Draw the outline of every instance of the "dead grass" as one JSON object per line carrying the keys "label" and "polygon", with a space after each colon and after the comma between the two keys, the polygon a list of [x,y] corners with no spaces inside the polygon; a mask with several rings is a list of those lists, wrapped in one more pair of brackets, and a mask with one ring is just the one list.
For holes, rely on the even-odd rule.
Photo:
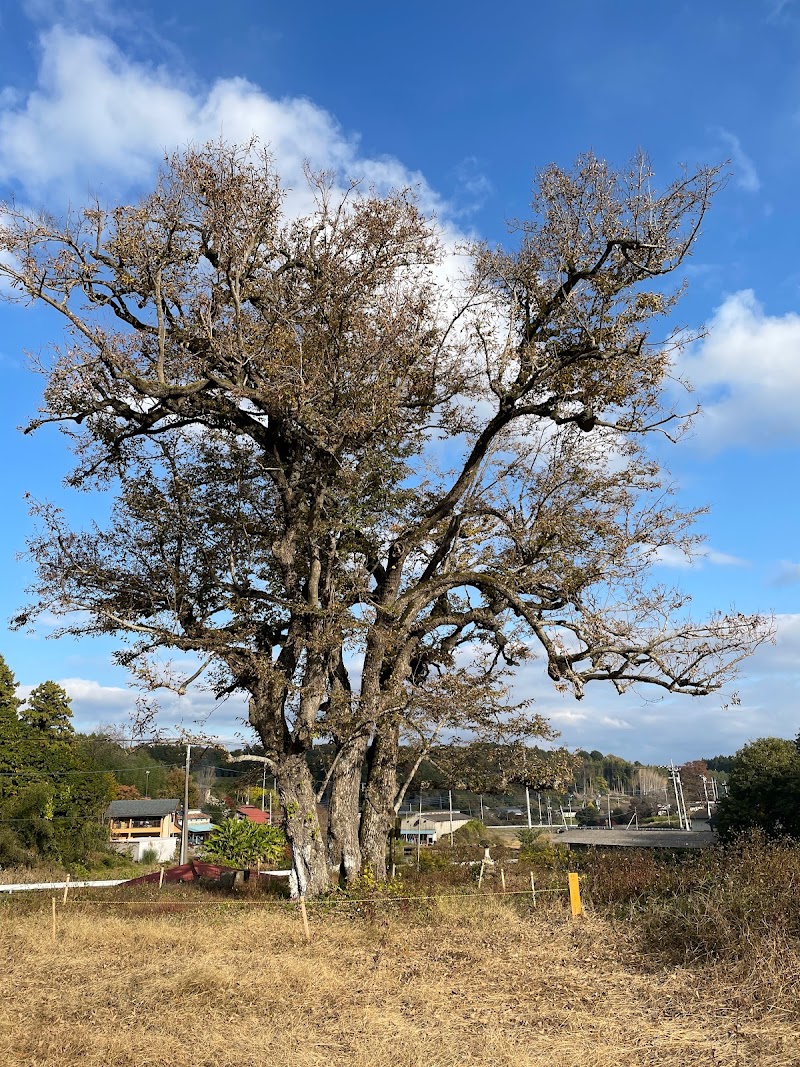
{"label": "dead grass", "polygon": [[43,865],[31,867],[21,865],[7,867],[0,869],[0,885],[25,884],[33,884],[41,882],[51,882],[62,881],[66,875],[66,870],[57,864]]}
{"label": "dead grass", "polygon": [[0,951],[5,962],[0,1023],[0,1062],[11,1067],[242,1067],[316,1067],[345,1064],[355,1067],[595,1067],[689,1067],[693,1064],[795,1066],[800,1056],[794,1004],[754,1002],[720,970],[700,971],[641,958],[632,925],[594,917],[573,925],[560,902],[526,915],[499,898],[473,896],[430,903],[423,913],[378,909],[374,921],[310,908],[313,941],[306,945],[295,907],[210,904],[174,914],[130,914],[124,908],[72,904],[58,907],[58,941],[50,942],[49,898],[28,909],[5,908],[0,919]]}

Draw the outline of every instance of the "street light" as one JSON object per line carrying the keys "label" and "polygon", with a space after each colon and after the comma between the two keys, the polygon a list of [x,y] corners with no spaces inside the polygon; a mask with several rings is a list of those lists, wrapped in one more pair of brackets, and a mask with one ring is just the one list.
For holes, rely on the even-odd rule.
{"label": "street light", "polygon": [[149,782],[150,770],[145,770],[146,783],[145,790],[145,797],[149,799]]}

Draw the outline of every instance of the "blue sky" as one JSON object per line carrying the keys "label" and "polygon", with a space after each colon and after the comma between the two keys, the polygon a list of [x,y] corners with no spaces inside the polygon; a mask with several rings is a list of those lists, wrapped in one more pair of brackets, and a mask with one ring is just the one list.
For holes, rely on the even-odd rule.
{"label": "blue sky", "polygon": [[[276,4],[255,0],[108,3],[104,0],[29,0],[0,10],[0,195],[58,211],[96,191],[106,200],[131,197],[147,185],[165,150],[219,136],[242,140],[254,131],[269,143],[289,185],[300,175],[303,159],[385,184],[412,183],[451,231],[503,240],[507,219],[525,214],[533,173],[551,161],[565,165],[586,148],[621,164],[641,145],[667,182],[681,163],[731,161],[731,179],[712,210],[688,272],[689,288],[680,316],[691,328],[706,323],[709,336],[684,356],[679,370],[692,379],[705,410],[689,439],[665,453],[685,504],[711,506],[700,525],[709,542],[696,560],[664,558],[660,571],[692,594],[697,613],[729,608],[776,613],[778,639],[746,664],[736,685],[741,704],[722,694],[695,700],[590,690],[582,704],[549,691],[536,665],[521,672],[517,688],[554,719],[566,743],[656,762],[732,751],[752,737],[773,733],[791,737],[799,730],[800,555],[796,472],[800,442],[800,282],[797,191],[800,171],[800,0],[599,4],[586,0],[565,6],[513,0],[496,9],[470,0],[377,5]],[[27,566],[16,559],[30,527],[23,495],[67,499],[59,482],[70,465],[65,443],[53,432],[25,438],[15,429],[35,411],[42,382],[27,369],[23,353],[58,337],[60,324],[43,312],[0,305],[0,442],[3,447],[5,520],[0,531],[0,616],[7,619],[24,600]],[[112,666],[106,642],[45,641],[44,625],[33,635],[4,633],[0,648],[24,687],[54,677],[71,691],[79,725],[124,721],[132,701],[125,674]],[[191,720],[214,705],[207,694],[163,701],[166,721]],[[208,731],[233,737],[241,709],[231,701],[209,719]],[[68,504],[80,515],[103,514],[109,502],[81,495]]]}

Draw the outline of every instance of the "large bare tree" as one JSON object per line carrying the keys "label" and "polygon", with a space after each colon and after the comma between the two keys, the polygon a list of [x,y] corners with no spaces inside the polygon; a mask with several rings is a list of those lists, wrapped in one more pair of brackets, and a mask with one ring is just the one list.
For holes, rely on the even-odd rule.
{"label": "large bare tree", "polygon": [[[760,620],[734,614],[693,622],[680,596],[649,581],[648,567],[663,546],[692,547],[691,515],[681,510],[645,444],[653,432],[673,436],[681,421],[662,405],[662,384],[687,334],[669,330],[681,273],[720,177],[714,168],[685,174],[658,193],[644,156],[619,173],[589,154],[569,172],[552,165],[539,176],[530,215],[507,250],[473,246],[462,278],[408,191],[380,195],[309,174],[316,207],[306,218],[285,218],[281,188],[268,156],[257,147],[216,144],[169,158],[152,193],[137,203],[106,210],[97,204],[60,220],[5,206],[0,229],[0,273],[20,300],[49,306],[66,321],[66,338],[42,364],[47,380],[43,411],[30,428],[60,422],[77,451],[72,485],[115,493],[113,517],[102,527],[78,530],[51,504],[37,505],[38,531],[30,546],[39,576],[35,600],[18,618],[21,625],[47,608],[64,614],[63,633],[117,633],[128,639],[118,655],[148,684],[191,684],[155,671],[166,650],[194,654],[219,692],[242,691],[249,699],[249,716],[277,779],[293,853],[293,892],[323,892],[333,870],[350,879],[367,863],[380,875],[396,799],[399,738],[438,679],[472,662],[504,667],[539,654],[553,683],[580,698],[588,682],[656,686],[673,693],[704,694],[719,686],[768,631]],[[334,742],[328,840],[322,839],[306,755],[319,737]]]}

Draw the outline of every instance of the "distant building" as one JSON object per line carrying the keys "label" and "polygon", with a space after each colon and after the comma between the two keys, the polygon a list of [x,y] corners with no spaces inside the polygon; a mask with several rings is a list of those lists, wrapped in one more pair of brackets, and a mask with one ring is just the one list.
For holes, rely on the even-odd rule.
{"label": "distant building", "polygon": [[270,815],[268,811],[262,811],[261,808],[254,805],[239,805],[236,809],[237,816],[260,825],[269,825],[270,821]]}
{"label": "distant building", "polygon": [[187,841],[189,848],[194,848],[201,847],[206,841],[215,828],[215,826],[209,819],[205,813],[199,810],[189,810],[187,821],[188,837]]}
{"label": "distant building", "polygon": [[455,832],[471,820],[472,816],[456,811],[452,812],[452,818],[449,811],[438,811],[409,814],[401,819],[399,833],[402,840],[409,842],[415,842],[419,839],[422,844],[433,845],[440,839],[444,838]]}
{"label": "distant building", "polygon": [[112,801],[104,814],[109,824],[111,844],[115,849],[128,853],[135,860],[141,860],[143,853],[150,850],[155,851],[159,860],[172,859],[180,832],[178,813],[181,807],[181,800],[176,799],[144,799]]}

